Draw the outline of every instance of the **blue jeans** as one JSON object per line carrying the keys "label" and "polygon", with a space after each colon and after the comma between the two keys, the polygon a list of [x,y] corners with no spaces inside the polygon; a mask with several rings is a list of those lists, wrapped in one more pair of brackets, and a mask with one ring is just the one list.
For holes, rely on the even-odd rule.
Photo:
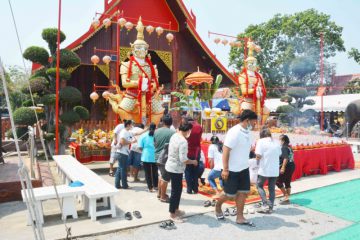
{"label": "blue jeans", "polygon": [[120,153],[116,153],[114,158],[118,160],[118,167],[115,174],[115,186],[117,189],[121,188],[120,183],[120,179],[122,183],[122,188],[128,188],[127,179],[127,173],[128,159],[128,155],[127,155]]}
{"label": "blue jeans", "polygon": [[211,188],[216,190],[217,189],[217,185],[215,181],[216,178],[219,178],[220,182],[220,185],[223,189],[223,184],[221,176],[221,172],[220,170],[216,170],[212,169],[209,174],[208,176],[208,180],[210,184]]}
{"label": "blue jeans", "polygon": [[[266,177],[259,175],[258,174],[257,185],[257,189],[262,200],[263,205],[268,206],[272,209],[274,205],[275,195],[275,186],[277,178],[278,177]],[[269,199],[269,201],[267,201],[265,189],[264,191],[264,184],[267,179],[268,181]]]}

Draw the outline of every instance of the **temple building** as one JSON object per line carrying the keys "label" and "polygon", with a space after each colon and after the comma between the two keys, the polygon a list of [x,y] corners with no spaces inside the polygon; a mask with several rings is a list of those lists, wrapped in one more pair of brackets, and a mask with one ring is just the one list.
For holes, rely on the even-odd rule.
{"label": "temple building", "polygon": [[[223,78],[222,86],[228,86],[235,85],[233,76],[218,60],[212,53],[201,39],[196,30],[196,16],[187,10],[182,0],[104,0],[104,11],[98,18],[100,24],[95,29],[92,25],[90,29],[66,48],[78,53],[82,64],[70,70],[73,77],[68,81],[66,85],[77,87],[83,94],[83,100],[82,105],[90,110],[92,120],[102,120],[110,118],[112,114],[107,102],[101,97],[94,105],[89,96],[95,86],[109,86],[109,80],[117,83],[117,56],[122,61],[128,60],[131,51],[130,44],[135,41],[137,32],[135,26],[140,15],[145,26],[151,25],[155,29],[160,26],[164,30],[160,37],[156,31],[151,33],[144,31],[145,41],[150,45],[149,50],[153,64],[156,64],[159,74],[159,83],[164,85],[164,92],[169,93],[177,88],[177,82],[198,69],[203,72],[210,73],[214,77],[218,74],[222,74]],[[125,27],[120,28],[116,22],[120,13],[125,20],[134,24],[132,29]],[[98,55],[100,62],[94,66],[90,59],[94,55]],[[111,56],[111,62],[107,65],[100,60],[106,55]],[[112,24],[106,28],[102,21],[107,18],[111,18]],[[166,37],[167,33],[172,33],[174,37],[170,43]],[[117,53],[117,43],[119,43],[119,50]]]}

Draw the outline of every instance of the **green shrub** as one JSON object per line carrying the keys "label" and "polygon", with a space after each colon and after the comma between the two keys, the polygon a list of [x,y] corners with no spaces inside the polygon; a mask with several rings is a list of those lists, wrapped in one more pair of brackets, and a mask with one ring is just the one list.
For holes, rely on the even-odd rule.
{"label": "green shrub", "polygon": [[89,119],[90,115],[88,109],[82,106],[76,106],[72,109],[80,116],[81,120],[85,120]]}
{"label": "green shrub", "polygon": [[[30,136],[26,133],[28,133],[28,128],[26,127],[19,127],[17,129],[16,127],[16,132],[17,138],[20,140],[24,140],[25,142],[28,138]],[[13,134],[12,129],[9,129],[6,133],[7,138],[14,139],[14,135]]]}
{"label": "green shrub", "polygon": [[282,96],[280,99],[281,102],[284,102],[291,103],[293,99],[291,96],[285,95],[286,96]]}
{"label": "green shrub", "polygon": [[29,107],[33,106],[32,100],[25,100],[22,104],[23,107]]}
{"label": "green shrub", "polygon": [[54,94],[48,94],[46,95],[45,95],[41,98],[41,102],[45,105],[47,106],[51,106],[55,105],[56,101],[56,95]]}
{"label": "green shrub", "polygon": [[43,77],[36,77],[38,78],[34,78],[30,79],[30,85],[32,93],[42,93],[47,89],[48,85],[48,81]]}
{"label": "green shrub", "polygon": [[77,88],[69,86],[67,86],[60,90],[60,100],[63,102],[71,104],[75,104],[80,102],[82,98],[82,94],[81,93]]}
{"label": "green shrub", "polygon": [[61,122],[66,125],[70,125],[69,126],[74,124],[75,123],[80,121],[80,117],[79,114],[78,114],[74,111],[70,111],[63,113],[60,117]]}
{"label": "green shrub", "polygon": [[27,48],[23,54],[23,57],[28,60],[32,61],[32,62],[41,64],[41,65],[45,66],[49,64],[49,54],[46,49],[42,48],[43,47],[32,46],[28,48]]}
{"label": "green shrub", "polygon": [[26,107],[21,107],[15,110],[13,115],[14,121],[16,125],[32,125],[36,123],[36,118],[34,110],[31,109]]}
{"label": "green shrub", "polygon": [[[65,70],[60,68],[59,71],[59,75],[60,79],[67,80],[69,80],[71,78],[71,74]],[[50,68],[46,71],[46,75],[47,74],[55,79],[56,79],[56,68]]]}
{"label": "green shrub", "polygon": [[46,68],[42,68],[40,69],[35,71],[35,73],[29,78],[31,79],[39,77],[43,77],[47,79],[48,80],[49,80],[48,76],[46,72]]}
{"label": "green shrub", "polygon": [[295,98],[306,98],[308,95],[308,93],[306,89],[304,88],[298,87],[294,87],[289,89],[288,88],[287,93],[288,95]]}
{"label": "green shrub", "polygon": [[[56,28],[47,28],[42,30],[42,37],[48,44],[51,54],[54,54],[56,50],[57,46],[57,37],[58,29]],[[65,34],[61,31],[60,32],[60,43],[64,41],[66,38]]]}
{"label": "green shrub", "polygon": [[292,106],[288,105],[280,105],[282,106],[278,106],[276,110],[277,113],[291,113],[295,111],[295,110]]}
{"label": "green shrub", "polygon": [[[80,64],[80,59],[77,54],[67,49],[61,49],[60,52],[60,67],[64,69],[71,67],[74,67]],[[55,64],[56,62],[56,55],[57,54],[53,55],[53,60]]]}

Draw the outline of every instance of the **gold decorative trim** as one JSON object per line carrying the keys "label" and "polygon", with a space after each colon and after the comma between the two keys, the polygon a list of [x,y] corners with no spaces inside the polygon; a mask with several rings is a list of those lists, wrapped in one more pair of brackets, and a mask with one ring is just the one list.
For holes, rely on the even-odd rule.
{"label": "gold decorative trim", "polygon": [[130,54],[132,49],[129,47],[120,47],[120,54],[119,52],[120,58],[120,62],[124,61],[129,57],[129,53]]}
{"label": "gold decorative trim", "polygon": [[185,74],[188,74],[188,72],[178,71],[177,75],[178,77],[177,81],[179,81],[183,79],[185,79],[183,78],[187,75]]}
{"label": "gold decorative trim", "polygon": [[74,67],[70,67],[66,69],[67,72],[71,74],[72,72],[76,70],[79,66],[81,66],[81,64]]}
{"label": "gold decorative trim", "polygon": [[168,68],[171,72],[172,70],[172,53],[167,51],[163,51],[155,50],[155,52],[159,57],[165,64]]}
{"label": "gold decorative trim", "polygon": [[110,76],[110,68],[109,64],[106,64],[102,65],[97,65],[97,66],[104,74],[109,80]]}

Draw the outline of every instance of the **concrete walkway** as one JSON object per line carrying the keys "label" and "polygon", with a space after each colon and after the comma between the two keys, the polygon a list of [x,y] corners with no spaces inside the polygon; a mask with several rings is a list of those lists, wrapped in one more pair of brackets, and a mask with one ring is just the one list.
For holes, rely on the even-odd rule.
{"label": "concrete walkway", "polygon": [[[103,235],[107,233],[113,233],[107,238],[101,236],[93,237],[88,239],[119,239],[112,237],[117,231],[156,223],[168,219],[168,204],[158,201],[155,193],[146,192],[146,183],[133,183],[130,180],[129,184],[132,188],[128,190],[121,190],[116,198],[117,212],[117,218],[105,217],[93,222],[88,218],[86,213],[81,210],[82,206],[78,203],[79,220],[67,219],[67,225],[71,228],[72,236],[80,236]],[[327,215],[318,213],[311,210],[298,207],[290,206],[289,209],[281,207],[274,214],[265,216],[257,214],[249,216],[259,225],[264,225],[260,236],[266,237],[268,233],[274,229],[278,229],[278,239],[286,239],[280,236],[290,236],[295,239],[306,239],[324,234],[351,224]],[[223,239],[228,237],[216,232],[216,228],[223,224],[215,221],[212,207],[207,208],[203,207],[203,201],[210,199],[199,194],[193,195],[183,193],[180,208],[186,212],[188,216],[210,213],[190,218],[188,223],[180,224],[177,231],[162,233],[157,237],[157,231],[143,237],[141,232],[149,230],[153,231],[160,229],[155,225],[142,228],[134,235],[124,236],[124,239],[167,239],[175,233],[184,233],[188,238],[177,237],[176,239],[194,239],[188,237],[195,231],[201,235],[195,239]],[[32,239],[33,234],[31,226],[26,226],[26,205],[21,202],[0,203],[0,239]],[[330,173],[326,175],[320,175],[305,177],[293,183],[294,192],[304,191],[354,179],[360,178],[360,170],[347,170],[337,173]],[[43,203],[45,218],[44,231],[46,239],[61,239],[66,237],[65,228],[60,216],[60,209],[56,200],[50,200]],[[101,165],[87,165],[112,184],[115,178],[108,176],[108,169],[96,169]],[[143,219],[124,220],[124,213],[133,211],[137,210],[142,213]],[[243,236],[244,232],[253,238],[252,230],[246,228],[233,236]],[[238,228],[231,219],[231,224],[225,224],[229,227],[228,231]],[[282,235],[283,228],[287,228],[286,235]],[[294,238],[293,233],[300,234],[298,238]],[[213,230],[207,234],[205,230],[209,228]],[[308,230],[310,225],[312,231]],[[134,232],[129,230],[125,232]]]}

